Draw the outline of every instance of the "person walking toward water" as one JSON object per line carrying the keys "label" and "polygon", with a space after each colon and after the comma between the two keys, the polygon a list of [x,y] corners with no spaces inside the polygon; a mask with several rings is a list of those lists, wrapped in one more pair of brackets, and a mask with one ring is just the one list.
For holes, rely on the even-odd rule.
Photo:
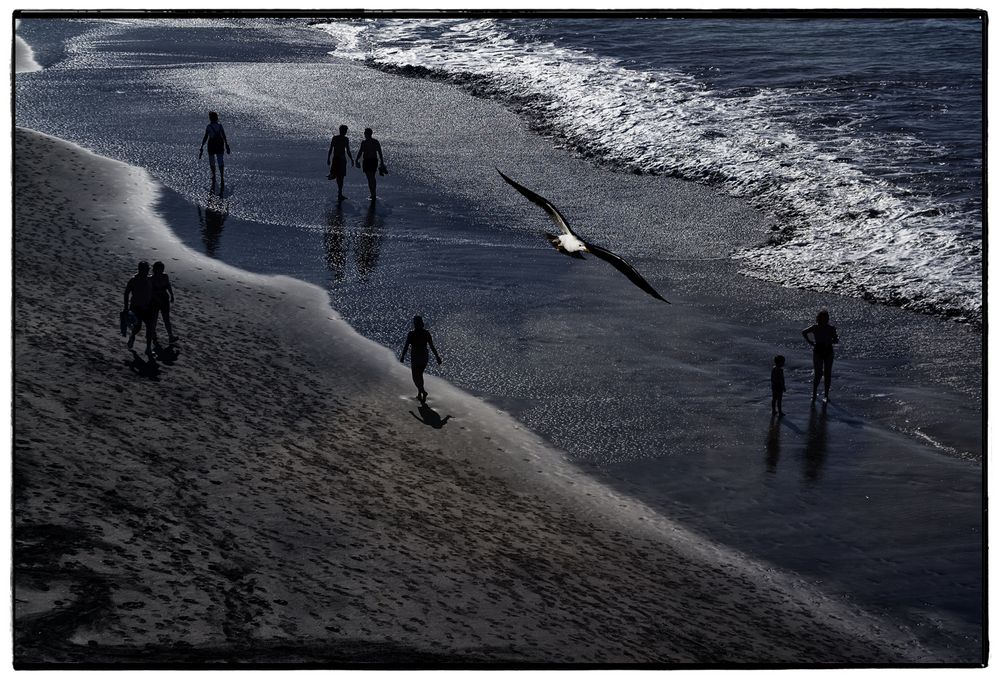
{"label": "person walking toward water", "polygon": [[210,121],[205,131],[199,153],[200,160],[204,152],[206,140],[208,144],[208,150],[212,179],[212,186],[214,189],[216,178],[216,164],[218,164],[221,183],[223,187],[225,183],[224,172],[224,154],[231,152],[223,126],[219,122],[219,115],[215,112],[210,110],[209,115]]}
{"label": "person walking toward water", "polygon": [[168,343],[173,343],[178,339],[173,335],[170,319],[170,305],[175,300],[169,278],[165,273],[165,267],[163,263],[158,261],[153,264],[152,275],[150,279],[154,309],[154,342],[155,340],[156,318],[161,315],[168,335]]}
{"label": "person walking toward water", "polygon": [[786,390],[783,370],[785,363],[785,358],[781,355],[774,356],[774,364],[771,371],[771,380],[772,400],[771,404],[772,410],[772,415],[784,415],[782,408],[782,395]]}
{"label": "person walking toward water", "polygon": [[376,200],[376,181],[375,176],[376,170],[383,175],[387,174],[381,146],[378,140],[372,137],[373,131],[367,127],[364,131],[365,139],[361,142],[356,161],[360,162],[364,173],[367,177],[371,200]]}
{"label": "person walking toward water", "polygon": [[[802,335],[813,348],[813,369],[812,401],[815,403],[820,377],[824,377],[824,386],[825,392],[824,401],[828,401],[832,375],[832,368],[834,356],[833,344],[839,343],[836,328],[829,324],[830,315],[826,309],[822,309],[817,314],[815,324],[802,331]],[[813,340],[809,339],[809,334],[813,334]]]}
{"label": "person walking toward water", "polygon": [[350,160],[352,168],[355,164],[351,151],[349,140],[346,136],[348,126],[340,124],[339,135],[333,136],[328,153],[327,163],[330,168],[329,179],[336,179],[338,187],[338,200],[344,200],[343,186],[347,168],[347,161]]}
{"label": "person walking toward water", "polygon": [[151,353],[151,345],[155,335],[155,312],[151,280],[149,276],[149,264],[143,261],[138,264],[136,274],[129,279],[124,292],[124,310],[132,312],[141,324],[137,324],[131,327],[131,334],[126,344],[129,349],[133,348],[134,341],[140,327],[145,325],[146,351],[147,356]]}
{"label": "person walking toward water", "polygon": [[413,322],[414,329],[409,332],[400,358],[401,363],[405,361],[407,350],[412,347],[411,358],[411,371],[414,383],[419,392],[416,397],[423,405],[426,401],[428,395],[424,388],[423,374],[429,360],[428,347],[433,352],[439,366],[442,361],[433,343],[430,332],[425,329],[421,316],[415,316]]}

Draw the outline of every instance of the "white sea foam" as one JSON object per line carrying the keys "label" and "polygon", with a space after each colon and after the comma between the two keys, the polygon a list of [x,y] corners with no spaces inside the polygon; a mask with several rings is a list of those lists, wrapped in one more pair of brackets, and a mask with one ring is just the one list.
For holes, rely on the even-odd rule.
{"label": "white sea foam", "polygon": [[[747,93],[712,90],[684,72],[668,70],[644,71],[626,68],[615,60],[548,43],[517,41],[499,20],[435,20],[347,21],[318,25],[336,41],[334,54],[389,71],[450,81],[480,95],[502,100],[526,116],[535,127],[560,139],[581,154],[631,171],[665,174],[712,184],[747,200],[770,215],[779,231],[773,243],[736,252],[743,273],[791,286],[835,292],[971,321],[981,320],[981,219],[977,213],[894,184],[891,173],[874,174],[865,169],[888,164],[905,168],[907,160],[941,152],[915,137],[899,134],[889,139],[857,134],[861,113],[838,109],[835,99],[824,112],[803,110],[801,93],[786,89],[762,89]],[[805,128],[800,124],[821,114],[832,118],[829,126]]]}

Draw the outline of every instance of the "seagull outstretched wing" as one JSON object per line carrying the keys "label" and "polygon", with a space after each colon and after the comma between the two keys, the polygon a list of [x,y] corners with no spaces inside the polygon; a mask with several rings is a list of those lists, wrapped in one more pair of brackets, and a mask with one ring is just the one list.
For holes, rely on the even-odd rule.
{"label": "seagull outstretched wing", "polygon": [[576,236],[571,229],[567,221],[553,204],[543,197],[516,182],[497,169],[496,169],[504,180],[531,201],[540,207],[547,213],[550,218],[564,233]]}
{"label": "seagull outstretched wing", "polygon": [[586,242],[588,252],[609,263],[622,273],[633,283],[641,289],[657,299],[669,304],[670,302],[664,299],[632,266],[619,256],[598,246]]}
{"label": "seagull outstretched wing", "polygon": [[[670,303],[659,294],[632,266],[619,256],[601,247],[585,242],[571,230],[566,220],[554,205],[543,197],[516,182],[497,169],[503,179],[520,193],[544,210],[555,224],[560,227],[564,234],[571,236],[576,245],[567,250],[566,246],[558,236],[546,232],[546,237],[553,246],[562,253],[578,258],[584,258],[580,252],[584,250],[609,263],[623,274],[634,284],[653,297],[666,303]],[[570,237],[565,239],[570,242]]]}

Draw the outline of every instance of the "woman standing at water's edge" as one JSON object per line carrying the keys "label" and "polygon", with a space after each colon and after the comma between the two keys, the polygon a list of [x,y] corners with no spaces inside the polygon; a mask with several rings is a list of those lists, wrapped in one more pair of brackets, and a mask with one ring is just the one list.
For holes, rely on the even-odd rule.
{"label": "woman standing at water's edge", "polygon": [[[803,330],[802,335],[813,348],[813,372],[812,401],[815,401],[820,378],[824,377],[824,401],[828,401],[831,382],[832,368],[834,356],[833,344],[839,343],[836,328],[828,323],[830,318],[828,310],[822,309],[817,314],[815,324]],[[809,339],[809,334],[813,334],[813,340]]]}

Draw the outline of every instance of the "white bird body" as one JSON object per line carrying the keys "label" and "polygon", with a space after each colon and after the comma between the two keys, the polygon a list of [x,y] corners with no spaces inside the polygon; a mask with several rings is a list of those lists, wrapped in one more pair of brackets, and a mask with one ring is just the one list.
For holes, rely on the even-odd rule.
{"label": "white bird body", "polygon": [[587,245],[574,234],[565,232],[557,237],[561,248],[569,253],[580,252],[588,252]]}

